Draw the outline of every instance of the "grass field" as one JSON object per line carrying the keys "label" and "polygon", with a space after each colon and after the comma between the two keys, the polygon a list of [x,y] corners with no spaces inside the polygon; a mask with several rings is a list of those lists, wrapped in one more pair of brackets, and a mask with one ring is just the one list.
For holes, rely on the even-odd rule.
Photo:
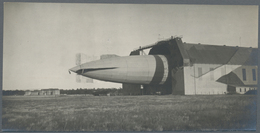
{"label": "grass field", "polygon": [[184,130],[231,130],[235,129],[240,130],[255,130],[256,126],[256,96],[248,95],[226,95],[204,96],[177,96],[170,95],[166,96],[116,96],[112,97],[102,96],[70,96],[48,97],[12,96],[3,96],[2,123],[3,131],[161,131]]}

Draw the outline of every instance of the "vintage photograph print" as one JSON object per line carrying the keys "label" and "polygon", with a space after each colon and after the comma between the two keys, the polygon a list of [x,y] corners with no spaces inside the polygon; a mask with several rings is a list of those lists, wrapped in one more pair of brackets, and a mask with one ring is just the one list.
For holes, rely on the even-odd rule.
{"label": "vintage photograph print", "polygon": [[112,4],[78,3],[42,3],[4,2],[3,56],[2,117],[2,131],[121,131],[235,131],[256,131],[257,112],[256,105],[257,98],[258,42],[258,6],[250,5],[188,5],[166,4]]}

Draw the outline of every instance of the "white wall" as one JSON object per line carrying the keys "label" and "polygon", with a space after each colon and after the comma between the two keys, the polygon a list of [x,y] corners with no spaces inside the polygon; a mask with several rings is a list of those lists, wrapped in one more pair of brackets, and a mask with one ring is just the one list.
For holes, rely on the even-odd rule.
{"label": "white wall", "polygon": [[[233,70],[234,70],[242,65],[230,65],[212,64],[194,64],[196,65],[184,67],[184,71],[185,95],[195,95],[193,94],[202,95],[222,94],[226,94],[227,92],[227,85],[216,81],[218,79],[222,76],[227,74]],[[199,75],[199,71],[198,70],[200,67],[202,70],[202,75]],[[213,69],[211,72],[210,69]]]}

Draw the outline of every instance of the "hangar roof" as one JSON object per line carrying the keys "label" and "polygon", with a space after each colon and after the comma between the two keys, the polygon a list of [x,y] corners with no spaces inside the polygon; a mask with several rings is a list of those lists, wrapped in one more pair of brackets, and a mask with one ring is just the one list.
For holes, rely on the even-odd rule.
{"label": "hangar roof", "polygon": [[225,64],[244,65],[257,65],[258,48],[235,47],[229,46],[211,45],[199,44],[181,43],[184,45],[180,47],[180,48],[183,58],[187,58],[190,59],[190,63],[213,64]]}
{"label": "hangar roof", "polygon": [[245,87],[243,86],[250,87],[255,87],[258,85],[256,84],[249,84],[245,82],[244,82],[240,79],[236,73],[232,72],[228,73],[228,74],[223,76],[218,79],[217,78],[217,82],[218,82],[230,85],[230,86],[239,87]]}

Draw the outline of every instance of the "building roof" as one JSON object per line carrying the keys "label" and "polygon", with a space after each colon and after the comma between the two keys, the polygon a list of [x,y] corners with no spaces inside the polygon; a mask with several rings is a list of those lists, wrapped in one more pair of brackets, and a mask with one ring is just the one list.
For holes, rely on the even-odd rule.
{"label": "building roof", "polygon": [[41,89],[42,91],[55,90],[60,90],[58,89],[50,88],[52,89]]}
{"label": "building roof", "polygon": [[257,58],[258,50],[259,49],[255,48],[235,47],[229,46],[211,45],[199,44],[181,43],[183,44],[178,44],[179,47],[182,55],[184,59],[189,59],[191,64],[195,63],[206,64],[224,64],[243,65],[257,65]]}
{"label": "building roof", "polygon": [[245,85],[237,75],[238,74],[233,73],[235,72],[230,72],[230,73],[219,78],[217,81],[218,82],[226,84],[233,86],[245,86]]}
{"label": "building roof", "polygon": [[240,79],[236,73],[232,72],[228,73],[228,74],[223,76],[218,79],[217,78],[217,82],[218,82],[230,85],[230,86],[239,87],[257,87],[257,84],[249,84],[241,79]]}

